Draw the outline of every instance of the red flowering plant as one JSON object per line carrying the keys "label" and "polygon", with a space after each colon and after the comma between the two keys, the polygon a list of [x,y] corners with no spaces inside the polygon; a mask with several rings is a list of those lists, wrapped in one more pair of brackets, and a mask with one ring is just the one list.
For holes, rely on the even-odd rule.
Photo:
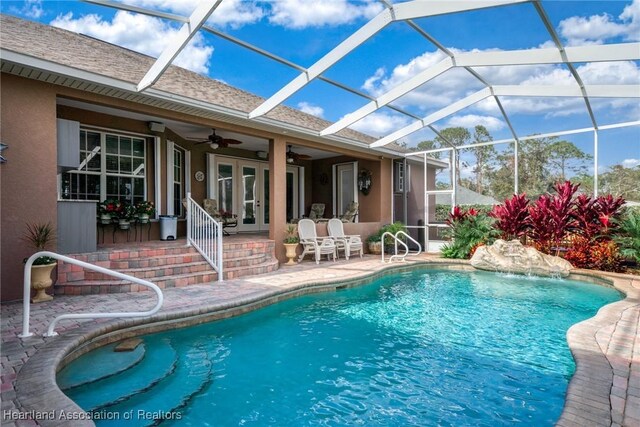
{"label": "red flowering plant", "polygon": [[101,215],[109,215],[113,217],[118,216],[118,213],[121,209],[122,204],[119,200],[113,199],[107,199],[98,204],[98,210]]}
{"label": "red flowering plant", "polygon": [[503,205],[495,205],[489,215],[497,220],[494,225],[500,232],[503,240],[521,239],[525,237],[530,225],[529,211],[528,208],[530,201],[525,194],[515,195],[510,199],[506,199]]}

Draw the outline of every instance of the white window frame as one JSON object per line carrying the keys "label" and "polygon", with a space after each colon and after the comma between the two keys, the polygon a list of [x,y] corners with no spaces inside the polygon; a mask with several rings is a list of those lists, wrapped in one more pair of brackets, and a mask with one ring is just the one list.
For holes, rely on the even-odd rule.
{"label": "white window frame", "polygon": [[[98,202],[107,199],[107,176],[111,176],[141,179],[143,180],[143,200],[147,200],[148,188],[147,172],[148,164],[148,146],[151,136],[147,135],[134,133],[113,129],[89,126],[85,126],[80,124],[80,132],[90,132],[100,134],[100,150],[96,151],[96,155],[100,155],[100,171],[83,171],[79,169],[85,166],[86,161],[81,163],[77,170],[68,170],[63,173],[70,173],[74,175],[92,175],[100,177],[100,193]],[[107,172],[106,165],[106,141],[107,135],[122,137],[141,139],[144,141],[143,150],[144,148],[143,161],[143,175],[126,174],[110,172]],[[67,199],[63,199],[62,178],[63,172],[57,175],[59,200],[85,200],[87,199],[77,199],[71,198]],[[132,193],[132,201],[134,196]]]}

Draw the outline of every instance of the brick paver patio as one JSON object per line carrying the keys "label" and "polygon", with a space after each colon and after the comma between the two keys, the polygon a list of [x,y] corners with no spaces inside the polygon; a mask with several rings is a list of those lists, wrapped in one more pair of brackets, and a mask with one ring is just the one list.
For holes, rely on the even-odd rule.
{"label": "brick paver patio", "polygon": [[[56,315],[71,312],[145,310],[156,304],[152,292],[71,296],[57,296],[50,302],[32,305],[31,329],[35,337],[20,339],[22,308],[21,303],[2,304],[1,395],[3,417],[2,426],[38,425],[34,420],[10,421],[7,411],[65,408],[78,410],[55,386],[55,366],[68,350],[89,339],[125,327],[143,327],[132,334],[150,330],[145,321],[117,319],[62,321],[57,329],[61,336],[43,339],[42,334]],[[569,386],[564,412],[558,424],[564,426],[640,425],[640,279],[622,275],[607,275],[627,296],[626,300],[607,305],[593,318],[573,326],[568,333],[568,341],[577,362],[576,372]],[[299,294],[334,289],[337,283],[367,279],[389,268],[400,268],[399,264],[383,265],[378,257],[369,256],[362,259],[341,260],[335,263],[324,261],[318,266],[308,261],[292,267],[282,267],[277,272],[218,283],[196,285],[165,290],[165,305],[152,319],[156,322],[177,322],[186,315],[197,316],[201,321],[228,316]],[[456,264],[450,268],[469,268],[465,263],[424,256],[418,262],[432,264]],[[62,425],[66,423],[40,421],[41,425]],[[581,271],[584,280],[593,273]],[[74,427],[83,423],[73,422]]]}

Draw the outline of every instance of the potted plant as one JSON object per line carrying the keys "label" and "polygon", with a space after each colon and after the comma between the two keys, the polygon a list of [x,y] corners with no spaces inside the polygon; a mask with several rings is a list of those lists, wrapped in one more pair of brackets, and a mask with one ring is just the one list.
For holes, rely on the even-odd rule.
{"label": "potted plant", "polygon": [[[49,301],[54,298],[45,292],[52,284],[51,273],[56,264],[56,259],[46,256],[42,256],[35,259],[31,268],[31,288],[36,290],[37,294],[32,299],[33,303]],[[38,252],[45,250],[55,239],[55,234],[51,222],[44,224],[35,223],[33,224],[27,224],[27,229],[22,240],[29,242],[34,248]],[[25,264],[28,257],[24,259]]]}
{"label": "potted plant", "polygon": [[127,203],[122,203],[118,211],[119,227],[123,230],[128,230],[130,227],[130,222],[133,218],[136,212],[135,207]]}
{"label": "potted plant", "polygon": [[378,231],[367,238],[368,249],[369,253],[376,255],[380,255],[382,250],[381,245],[382,245],[381,240],[381,235],[380,231]]}
{"label": "potted plant", "polygon": [[100,215],[100,222],[103,224],[110,224],[114,218],[118,216],[118,212],[122,204],[118,200],[112,199],[107,199],[98,204],[98,212]]}
{"label": "potted plant", "polygon": [[153,202],[149,201],[142,201],[135,205],[135,210],[137,214],[139,222],[145,224],[149,222],[149,218],[155,214],[155,208]]}
{"label": "potted plant", "polygon": [[286,236],[284,240],[284,244],[286,251],[286,255],[289,261],[284,265],[295,265],[296,263],[294,260],[296,256],[296,250],[299,243],[299,238],[297,235],[297,228],[294,224],[289,224],[286,230]]}

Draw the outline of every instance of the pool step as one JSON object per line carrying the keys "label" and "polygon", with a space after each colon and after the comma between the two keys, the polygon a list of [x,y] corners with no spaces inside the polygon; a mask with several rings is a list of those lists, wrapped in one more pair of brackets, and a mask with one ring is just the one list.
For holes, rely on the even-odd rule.
{"label": "pool step", "polygon": [[[127,399],[132,395],[150,389],[167,377],[173,374],[177,368],[178,358],[177,353],[167,340],[154,343],[153,349],[147,349],[142,360],[128,369],[82,385],[65,390],[67,395],[86,411],[96,410],[101,408],[115,405],[122,401]],[[76,365],[80,363],[87,363],[83,357],[69,364],[68,369],[72,371],[83,368]],[[85,359],[90,362],[94,359]]]}
{"label": "pool step", "polygon": [[[72,255],[72,257],[155,283],[162,289],[186,286],[217,281],[219,276],[213,269],[193,247],[173,243],[173,246],[166,247],[115,249],[85,254]],[[275,242],[268,240],[244,241],[232,241],[223,242],[223,270],[225,279],[231,279],[271,272],[279,269],[279,264],[275,256]],[[60,262],[58,268],[58,280],[54,288],[56,294],[77,295],[134,292],[147,290],[148,288],[93,271],[83,269],[77,266]]]}
{"label": "pool step", "polygon": [[210,384],[213,374],[213,363],[205,348],[191,347],[178,357],[177,369],[152,387],[141,392],[130,394],[127,398],[120,400],[117,404],[104,406],[98,409],[123,414],[133,411],[134,417],[130,420],[125,420],[123,416],[116,420],[101,421],[98,426],[120,426],[125,425],[148,426],[158,425],[166,418],[174,419],[182,408],[186,407],[190,401]]}
{"label": "pool step", "polygon": [[145,354],[145,349],[144,345],[139,345],[131,352],[114,352],[119,343],[114,343],[95,350],[91,360],[79,359],[61,370],[57,375],[57,382],[61,390],[67,390],[100,380],[127,370],[141,362]]}

